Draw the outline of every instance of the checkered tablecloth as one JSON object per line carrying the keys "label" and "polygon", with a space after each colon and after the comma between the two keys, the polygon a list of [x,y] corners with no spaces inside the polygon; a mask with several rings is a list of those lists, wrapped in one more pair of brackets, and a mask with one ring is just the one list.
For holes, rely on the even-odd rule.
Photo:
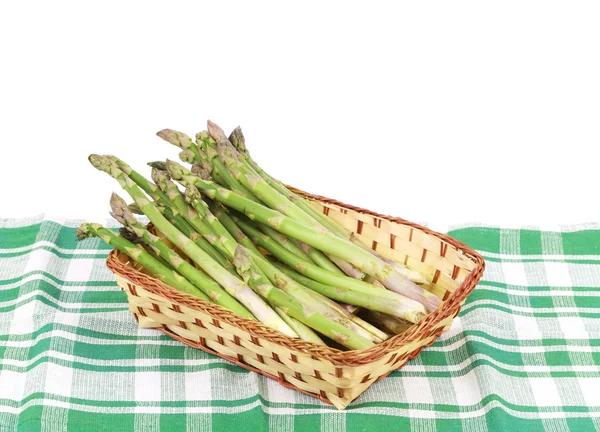
{"label": "checkered tablecloth", "polygon": [[554,230],[525,229],[517,230],[480,226],[456,227],[448,233],[482,253],[488,263],[485,275],[470,297],[450,330],[407,365],[374,385],[343,412],[204,352],[188,348],[157,331],[140,329],[127,309],[126,296],[118,287],[104,263],[110,248],[97,240],[75,241],[75,227],[81,222],[40,216],[28,219],[0,219],[0,431],[16,431],[238,431],[456,431],[586,431],[600,428],[600,224],[561,227]]}

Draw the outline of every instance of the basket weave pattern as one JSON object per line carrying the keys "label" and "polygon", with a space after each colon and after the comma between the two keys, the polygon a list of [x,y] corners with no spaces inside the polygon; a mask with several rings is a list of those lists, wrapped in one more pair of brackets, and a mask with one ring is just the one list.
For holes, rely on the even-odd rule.
{"label": "basket weave pattern", "polygon": [[145,273],[125,255],[115,250],[108,255],[107,266],[115,274],[117,282],[128,295],[129,309],[143,328],[158,328],[171,337],[183,343],[221,357],[249,370],[265,375],[284,385],[343,409],[376,381],[383,378],[419,354],[422,348],[432,344],[458,314],[462,305],[481,277],[485,266],[483,258],[465,245],[452,238],[399,218],[389,217],[291,188],[296,192],[310,199],[313,206],[355,233],[357,237],[383,255],[404,263],[411,268],[421,271],[432,282],[430,290],[444,300],[439,308],[404,332],[372,347],[363,350],[343,351],[290,338],[255,321],[245,319],[219,306],[177,291]]}

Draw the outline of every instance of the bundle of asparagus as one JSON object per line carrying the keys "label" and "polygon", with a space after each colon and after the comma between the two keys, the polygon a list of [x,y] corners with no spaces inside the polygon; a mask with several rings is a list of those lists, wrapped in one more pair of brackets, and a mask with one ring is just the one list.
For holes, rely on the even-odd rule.
{"label": "bundle of asparagus", "polygon": [[[195,141],[184,133],[167,129],[158,132],[158,136],[181,149],[180,160],[191,165],[189,169],[174,161],[150,162],[152,182],[115,156],[90,155],[89,159],[93,166],[113,177],[134,201],[130,204],[114,193],[110,199],[111,215],[124,226],[117,233],[97,224],[85,223],[78,229],[78,238],[98,237],[126,254],[158,279],[178,290],[224,307],[247,319],[256,320],[292,338],[298,338],[318,344],[350,349],[368,348],[408,328],[441,304],[441,300],[427,290],[427,279],[419,273],[374,252],[344,227],[316,210],[309,202],[266,173],[249,155],[241,129],[237,127],[228,138],[220,127],[208,120],[208,130],[195,134]],[[153,233],[135,218],[134,213],[145,214],[160,235]]]}

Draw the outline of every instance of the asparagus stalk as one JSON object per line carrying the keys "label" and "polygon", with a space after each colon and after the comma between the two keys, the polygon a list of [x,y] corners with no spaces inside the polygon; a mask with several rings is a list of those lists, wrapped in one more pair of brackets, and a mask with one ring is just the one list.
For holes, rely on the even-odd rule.
{"label": "asparagus stalk", "polygon": [[308,326],[294,318],[285,313],[283,309],[274,305],[273,303],[269,302],[282,319],[297,333],[300,339],[320,345],[326,345],[324,341],[320,338],[316,332]]}
{"label": "asparagus stalk", "polygon": [[[215,124],[209,121],[209,131],[217,141],[217,150],[219,159],[223,161],[235,178],[261,200],[271,208],[277,210],[293,219],[307,224],[319,229],[325,229],[322,225],[274,189],[240,158],[238,158],[237,152],[225,137],[223,131]],[[352,275],[358,274],[361,278],[365,276],[351,265],[338,257],[332,256],[327,257],[319,251],[308,247],[306,251],[317,265],[334,272],[348,272]]]}
{"label": "asparagus stalk", "polygon": [[166,266],[147,252],[135,246],[136,245],[125,239],[120,235],[98,224],[83,223],[77,230],[77,236],[80,241],[89,237],[98,237],[106,243],[115,247],[148,270],[155,277],[166,284],[182,292],[193,295],[202,299],[210,302],[209,297],[179,274]]}
{"label": "asparagus stalk", "polygon": [[[264,224],[257,224],[257,228],[263,233],[269,236],[273,240],[301,259],[310,263],[314,263],[308,254],[303,249],[306,245],[300,242],[297,242],[289,238]],[[355,314],[359,309],[357,306],[345,304],[340,304],[345,310],[351,314]]]}
{"label": "asparagus stalk", "polygon": [[193,155],[193,160],[199,163],[201,159],[198,147],[194,143],[190,137],[184,133],[177,131],[169,129],[164,129],[158,132],[157,131],[157,136],[177,147],[181,148],[184,151],[190,151]]}
{"label": "asparagus stalk", "polygon": [[223,249],[223,245],[219,242],[217,237],[214,232],[202,219],[195,209],[190,206],[176,185],[169,180],[167,172],[154,168],[152,170],[152,178],[160,188],[167,196],[174,207],[196,231],[202,235],[206,242],[210,243],[210,248],[221,257],[216,260],[230,272],[236,274],[232,263],[227,260],[228,253]]}
{"label": "asparagus stalk", "polygon": [[[235,239],[232,234],[219,220],[228,218],[221,214],[221,218],[217,218],[210,211],[209,207],[201,199],[201,195],[195,187],[188,185],[186,189],[186,198],[198,211],[210,225],[227,251],[234,256],[239,244],[246,244],[257,266],[254,270],[258,273],[267,277],[274,284],[304,304],[316,303],[315,307],[322,314],[335,320],[350,329],[362,335],[375,341],[379,341],[376,336],[365,330],[353,321],[353,317],[349,313],[326,297],[314,292],[299,284],[274,267],[269,261],[265,259],[245,235],[239,236],[240,242]],[[230,225],[235,223],[231,220]]]}
{"label": "asparagus stalk", "polygon": [[117,195],[113,193],[110,202],[113,217],[138,237],[143,239],[145,243],[156,250],[161,257],[165,260],[178,272],[194,285],[200,289],[216,303],[230,310],[247,319],[254,319],[253,315],[228,293],[222,289],[220,285],[190,264],[169,247],[158,237],[150,233],[133,215],[129,210],[124,200]]}
{"label": "asparagus stalk", "polygon": [[212,182],[206,181],[194,176],[182,166],[172,161],[167,161],[167,168],[172,177],[185,185],[192,184],[204,192],[207,196],[239,211],[262,223],[266,224],[279,231],[325,252],[342,258],[356,266],[366,273],[375,277],[389,289],[424,304],[429,311],[434,310],[441,304],[441,300],[436,296],[413,283],[393,270],[389,265],[363,249],[325,230],[321,231],[283,215],[276,211],[249,200]]}
{"label": "asparagus stalk", "polygon": [[[169,208],[176,207],[167,194],[160,187],[146,179],[145,177],[134,170],[126,163],[115,156],[106,156],[111,160],[145,192],[159,205]],[[223,258],[208,241],[201,237],[193,236],[196,244],[231,272],[234,272],[233,265]],[[170,218],[179,230],[185,232],[188,237],[192,238],[192,231],[186,230],[182,230],[182,227],[190,225],[186,221],[186,211],[188,207],[186,204],[185,210],[181,211],[173,210]],[[165,162],[150,162],[149,164],[155,169],[166,168]],[[136,210],[141,211],[138,205]]]}
{"label": "asparagus stalk", "polygon": [[[368,338],[378,343],[390,338],[387,334],[381,331],[359,317],[352,314],[346,307],[348,305],[338,303],[326,296],[316,290],[309,290],[308,292],[312,294],[316,301],[321,302],[326,304],[350,321],[361,327],[359,333],[364,335],[365,331],[369,333]],[[268,260],[279,270],[283,269],[277,265],[280,264],[272,260]],[[282,272],[301,284],[300,279],[294,277],[286,272]],[[306,278],[302,280],[306,282]]]}
{"label": "asparagus stalk", "polygon": [[236,251],[234,262],[239,272],[247,283],[264,297],[276,304],[287,314],[293,317],[335,341],[351,349],[362,349],[374,346],[371,341],[357,334],[335,321],[331,320],[317,312],[309,305],[301,303],[285,292],[276,288],[263,276],[254,271],[251,261],[250,252],[241,245]]}
{"label": "asparagus stalk", "polygon": [[231,174],[221,160],[219,160],[215,142],[205,130],[195,135],[198,146],[202,148],[206,154],[208,163],[213,167],[213,172],[218,174],[225,184],[223,186],[227,187],[233,191],[255,202],[260,202],[252,193],[249,189],[239,182],[240,181]]}
{"label": "asparagus stalk", "polygon": [[329,272],[299,258],[279,245],[267,236],[261,233],[244,219],[232,216],[235,222],[244,233],[257,245],[265,249],[278,259],[305,276],[300,283],[326,296],[342,302],[370,309],[378,310],[416,322],[422,318],[425,310],[421,304],[413,300],[393,292],[376,288],[371,284],[344,276],[340,276]]}
{"label": "asparagus stalk", "polygon": [[[230,140],[239,152],[242,159],[261,177],[273,188],[311,216],[321,224],[339,237],[350,241],[370,253],[374,255],[392,267],[399,273],[416,283],[425,284],[429,281],[419,272],[409,269],[405,266],[378,253],[372,250],[355,236],[347,229],[331,218],[318,211],[308,203],[306,199],[300,197],[288,189],[285,185],[268,174],[251,158],[245,146],[245,139],[240,127],[237,127],[230,136]],[[349,276],[354,277],[353,275],[347,273]]]}
{"label": "asparagus stalk", "polygon": [[314,263],[314,262],[301,246],[300,246],[284,235],[273,229],[267,225],[259,224],[258,229],[280,245],[289,251],[305,261],[309,262]]}
{"label": "asparagus stalk", "polygon": [[96,155],[90,155],[89,159],[93,166],[115,178],[134,200],[149,219],[166,237],[170,241],[180,249],[204,271],[225,289],[231,295],[239,301],[262,323],[292,337],[298,337],[295,333],[256,293],[240,280],[225,269],[192,241],[173,226],[147,198],[135,183],[110,159]]}
{"label": "asparagus stalk", "polygon": [[194,242],[220,264],[226,268],[233,268],[227,259],[222,255],[203,237],[186,221],[174,218],[175,213],[171,207],[158,206],[158,208],[166,219],[180,231]]}
{"label": "asparagus stalk", "polygon": [[370,310],[378,311],[405,319],[411,322],[418,323],[425,315],[425,310],[421,307],[414,308],[410,306],[404,305],[402,297],[401,300],[385,298],[388,296],[381,296],[369,295],[366,293],[348,289],[341,289],[337,286],[328,285],[311,279],[298,273],[283,265],[272,261],[273,264],[282,272],[299,283],[329,298],[349,304],[354,305]]}

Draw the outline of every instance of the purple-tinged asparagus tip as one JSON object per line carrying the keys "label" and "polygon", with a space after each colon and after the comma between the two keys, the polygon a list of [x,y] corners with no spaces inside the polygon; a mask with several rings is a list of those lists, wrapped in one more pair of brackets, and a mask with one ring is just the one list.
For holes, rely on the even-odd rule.
{"label": "purple-tinged asparagus tip", "polygon": [[157,131],[157,136],[170,143],[176,146],[185,149],[191,148],[189,147],[193,145],[192,139],[187,135],[185,133],[170,129],[164,129],[158,132]]}
{"label": "purple-tinged asparagus tip", "polygon": [[112,193],[110,198],[111,216],[123,225],[127,225],[138,222],[129,208],[125,200],[115,193]]}
{"label": "purple-tinged asparagus tip", "polygon": [[208,131],[210,135],[217,143],[224,140],[227,140],[227,138],[222,128],[221,128],[215,123],[208,119],[207,124]]}

